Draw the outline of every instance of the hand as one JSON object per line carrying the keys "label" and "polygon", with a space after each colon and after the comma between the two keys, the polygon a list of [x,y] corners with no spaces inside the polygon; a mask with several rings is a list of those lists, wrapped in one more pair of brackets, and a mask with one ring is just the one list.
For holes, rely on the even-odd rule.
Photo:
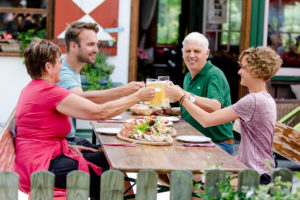
{"label": "hand", "polygon": [[175,85],[171,82],[167,82],[169,83],[165,85],[165,88],[166,96],[173,100],[172,102],[174,102],[179,101],[181,97],[185,94],[183,89],[178,86],[179,85]]}
{"label": "hand", "polygon": [[133,81],[125,85],[124,86],[124,90],[125,96],[132,94],[136,92],[140,89],[145,87],[145,86],[144,82],[137,82]]}
{"label": "hand", "polygon": [[81,151],[85,151],[98,152],[98,150],[88,147],[77,145],[69,145],[69,149],[70,148],[77,153],[81,155],[82,155]]}
{"label": "hand", "polygon": [[145,87],[140,89],[136,92],[137,98],[140,101],[151,101],[154,97],[155,92],[155,88],[153,87]]}

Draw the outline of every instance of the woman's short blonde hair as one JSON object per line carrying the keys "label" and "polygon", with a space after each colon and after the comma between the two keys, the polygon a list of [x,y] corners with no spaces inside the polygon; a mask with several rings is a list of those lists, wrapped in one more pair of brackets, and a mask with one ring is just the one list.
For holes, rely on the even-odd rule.
{"label": "woman's short blonde hair", "polygon": [[246,59],[247,63],[246,68],[254,77],[262,79],[266,81],[270,79],[272,76],[276,74],[280,67],[282,63],[282,61],[280,57],[274,50],[269,47],[265,47],[261,46],[260,47],[247,49],[242,52],[239,58],[239,64],[246,55],[247,57]]}
{"label": "woman's short blonde hair", "polygon": [[53,43],[49,40],[37,38],[35,38],[25,50],[24,53],[25,63],[27,70],[28,73],[32,79],[40,78],[42,75],[46,62],[49,62],[55,65],[57,57],[61,57],[61,52],[58,46]]}

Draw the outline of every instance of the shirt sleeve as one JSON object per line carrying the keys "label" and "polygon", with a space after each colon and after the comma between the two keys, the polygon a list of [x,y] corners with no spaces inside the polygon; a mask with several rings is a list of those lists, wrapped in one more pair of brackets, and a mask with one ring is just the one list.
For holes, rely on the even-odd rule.
{"label": "shirt sleeve", "polygon": [[48,106],[52,107],[52,108],[56,109],[57,104],[60,102],[69,95],[72,93],[68,90],[57,85],[54,85],[46,91],[47,101]]}
{"label": "shirt sleeve", "polygon": [[244,121],[246,122],[251,120],[255,111],[255,96],[251,94],[249,94],[247,95],[234,104],[230,106],[231,110],[236,114]]}
{"label": "shirt sleeve", "polygon": [[210,78],[207,90],[207,98],[214,99],[218,100],[221,104],[222,106],[224,103],[224,95],[225,97],[224,91],[223,87],[224,89],[222,81],[220,81],[221,78],[215,75],[214,75]]}
{"label": "shirt sleeve", "polygon": [[60,72],[60,77],[61,81],[58,83],[56,84],[68,90],[74,87],[81,87],[81,83],[77,81],[77,80],[74,76],[74,75],[70,70],[65,67],[63,67]]}

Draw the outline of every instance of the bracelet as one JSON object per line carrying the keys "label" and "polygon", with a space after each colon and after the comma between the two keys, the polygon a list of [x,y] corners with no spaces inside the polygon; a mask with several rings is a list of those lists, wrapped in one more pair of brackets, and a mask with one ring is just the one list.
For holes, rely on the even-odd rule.
{"label": "bracelet", "polygon": [[186,97],[186,95],[184,95],[180,98],[179,103],[180,101],[181,105]]}

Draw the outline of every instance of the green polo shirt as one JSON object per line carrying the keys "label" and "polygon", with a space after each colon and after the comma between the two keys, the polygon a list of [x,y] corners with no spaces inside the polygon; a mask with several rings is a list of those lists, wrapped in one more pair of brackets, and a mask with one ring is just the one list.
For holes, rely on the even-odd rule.
{"label": "green polo shirt", "polygon": [[[208,60],[203,69],[191,80],[191,74],[187,73],[184,79],[183,89],[198,96],[213,99],[219,100],[223,108],[231,105],[230,88],[226,78],[223,72],[209,61]],[[211,138],[215,142],[222,141],[233,137],[233,127],[232,122],[212,127],[205,128],[198,123],[188,112],[187,110],[181,107],[181,114],[183,119],[189,123],[195,128],[206,136]]]}

